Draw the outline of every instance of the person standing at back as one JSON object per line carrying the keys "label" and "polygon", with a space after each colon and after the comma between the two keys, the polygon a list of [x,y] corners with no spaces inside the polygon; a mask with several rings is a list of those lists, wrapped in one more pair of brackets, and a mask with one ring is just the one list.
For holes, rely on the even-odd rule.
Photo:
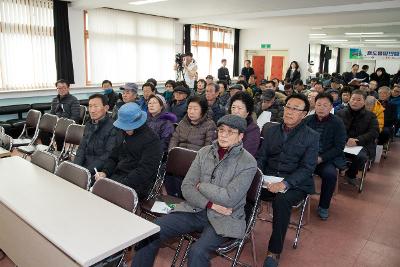
{"label": "person standing at back", "polygon": [[254,73],[254,69],[251,66],[251,61],[249,60],[245,60],[245,67],[243,67],[241,71],[241,76],[242,74],[245,78],[245,79],[247,83],[250,77],[250,75],[256,74]]}

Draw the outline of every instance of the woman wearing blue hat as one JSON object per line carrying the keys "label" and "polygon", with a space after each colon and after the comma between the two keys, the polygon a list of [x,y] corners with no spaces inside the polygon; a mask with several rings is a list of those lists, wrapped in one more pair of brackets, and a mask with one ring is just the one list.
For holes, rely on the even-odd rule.
{"label": "woman wearing blue hat", "polygon": [[95,175],[96,180],[107,177],[130,187],[136,191],[140,199],[145,199],[154,183],[162,154],[162,147],[158,136],[146,125],[147,115],[136,103],[128,103],[121,106],[118,112],[118,119],[114,122],[114,126],[124,131],[124,141],[114,149],[102,170]]}

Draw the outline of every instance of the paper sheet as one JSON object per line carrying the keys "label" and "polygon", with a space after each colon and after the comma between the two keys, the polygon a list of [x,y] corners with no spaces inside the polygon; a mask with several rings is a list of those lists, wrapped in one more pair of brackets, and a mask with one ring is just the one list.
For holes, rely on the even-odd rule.
{"label": "paper sheet", "polygon": [[270,122],[271,116],[271,112],[269,111],[263,111],[260,115],[257,120],[257,125],[259,126],[260,130],[261,132],[262,130],[262,129],[265,123]]}
{"label": "paper sheet", "polygon": [[283,181],[284,178],[280,177],[273,176],[263,175],[262,178],[263,178],[263,182],[266,183],[277,183]]}
{"label": "paper sheet", "polygon": [[362,148],[363,148],[362,146],[358,146],[350,147],[346,146],[344,149],[344,152],[349,154],[358,155]]}
{"label": "paper sheet", "polygon": [[159,201],[155,201],[155,202],[152,208],[151,209],[152,212],[163,214],[167,214],[172,210],[165,202]]}

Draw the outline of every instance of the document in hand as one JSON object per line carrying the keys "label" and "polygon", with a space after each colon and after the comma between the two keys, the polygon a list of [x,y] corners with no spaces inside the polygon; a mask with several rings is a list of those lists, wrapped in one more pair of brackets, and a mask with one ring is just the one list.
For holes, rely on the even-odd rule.
{"label": "document in hand", "polygon": [[[284,178],[280,177],[264,175],[262,176],[263,180],[263,187],[266,188],[266,185],[269,184],[278,183],[284,180]],[[282,190],[284,191],[280,191],[280,193],[284,193],[288,190]]]}
{"label": "document in hand", "polygon": [[344,152],[349,154],[358,155],[361,150],[364,147],[360,146],[356,146],[352,147],[345,146],[344,151]]}
{"label": "document in hand", "polygon": [[152,208],[151,207],[151,212],[153,212],[161,214],[168,214],[172,210],[165,202],[159,201],[155,201]]}
{"label": "document in hand", "polygon": [[263,111],[260,115],[257,120],[257,125],[259,126],[260,130],[261,132],[262,130],[262,129],[265,123],[270,122],[271,116],[271,112],[269,111]]}

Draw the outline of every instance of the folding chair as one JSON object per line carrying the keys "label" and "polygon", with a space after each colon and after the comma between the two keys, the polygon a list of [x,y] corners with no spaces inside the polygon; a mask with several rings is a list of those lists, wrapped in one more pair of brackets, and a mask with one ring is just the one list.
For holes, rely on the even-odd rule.
{"label": "folding chair", "polygon": [[12,142],[13,141],[12,137],[4,133],[0,133],[0,147],[8,151],[8,153],[1,153],[0,158],[4,157],[8,157],[11,156]]}
{"label": "folding chair", "polygon": [[[23,125],[23,129],[18,138],[13,140],[13,147],[24,146],[25,146],[31,143],[32,139],[36,139],[38,132],[38,127],[40,120],[41,116],[41,112],[37,110],[31,109],[30,109],[27,115],[25,123]],[[33,131],[32,135],[28,132]]]}
{"label": "folding chair", "polygon": [[[131,188],[107,178],[103,178],[96,181],[93,186],[92,193],[122,208],[130,212],[135,213],[137,207],[138,201],[138,197],[136,192]],[[94,265],[94,267],[113,266],[123,267],[125,263],[124,260],[127,249],[123,250],[123,251],[116,253],[99,263]]]}
{"label": "folding chair", "polygon": [[[233,238],[226,242],[216,250],[216,254],[222,257],[231,261],[233,267],[237,265],[246,266],[250,266],[246,264],[239,261],[239,258],[244,246],[246,242],[249,238],[252,245],[252,249],[253,263],[251,266],[257,266],[257,261],[255,244],[255,240],[253,230],[256,222],[256,218],[260,203],[260,197],[262,185],[263,184],[262,175],[261,171],[258,169],[254,177],[251,185],[247,193],[246,200],[245,210],[246,218],[246,230],[244,235],[242,238],[234,239]],[[171,266],[175,266],[179,254],[179,250],[182,246],[182,242],[186,237],[189,241],[189,243],[184,251],[184,255],[180,264],[180,267],[182,267],[187,259],[188,253],[192,243],[197,239],[197,234],[190,234],[182,237],[179,244],[177,249]],[[234,251],[236,250],[234,258],[227,254]]]}
{"label": "folding chair", "polygon": [[[169,152],[166,165],[166,169],[165,174],[171,175],[180,178],[184,178],[197,154],[197,152],[189,149],[179,147],[175,147]],[[151,211],[153,205],[156,200],[162,201],[168,203],[179,203],[184,200],[173,196],[161,195],[155,198],[144,201],[140,206],[140,212],[153,218],[160,216],[162,214],[158,214]]]}
{"label": "folding chair", "polygon": [[166,169],[166,165],[168,157],[168,153],[164,153],[159,165],[159,167],[157,173],[157,177],[149,193],[147,198],[146,199],[147,201],[152,199],[160,195],[162,187],[164,180]]}
{"label": "folding chair", "polygon": [[87,107],[83,105],[80,105],[80,116],[79,123],[80,125],[84,125],[86,121],[87,115]]}
{"label": "folding chair", "polygon": [[59,118],[55,127],[54,134],[48,146],[42,144],[38,144],[37,147],[38,150],[47,151],[52,153],[59,157],[60,153],[55,149],[54,148],[56,144],[56,140],[64,140],[68,126],[74,123],[73,119],[61,118],[60,119]]}
{"label": "folding chair", "polygon": [[67,129],[65,136],[64,143],[62,150],[59,156],[59,161],[71,160],[72,156],[76,151],[77,147],[78,147],[83,136],[85,126],[76,124],[70,124]]}
{"label": "folding chair", "polygon": [[91,176],[89,171],[85,168],[82,167],[76,164],[67,161],[63,161],[57,168],[55,174],[56,175],[82,188],[83,189],[88,190],[89,188]]}
{"label": "folding chair", "polygon": [[17,147],[17,150],[23,153],[25,158],[29,155],[30,155],[36,150],[37,140],[39,136],[41,133],[54,135],[54,130],[57,123],[58,118],[56,115],[48,114],[44,114],[40,120],[38,128],[39,129],[37,133],[30,143],[26,146],[23,146]]}
{"label": "folding chair", "polygon": [[31,156],[31,163],[32,163],[52,173],[54,173],[57,167],[57,158],[52,154],[48,152],[44,151],[36,150]]}

